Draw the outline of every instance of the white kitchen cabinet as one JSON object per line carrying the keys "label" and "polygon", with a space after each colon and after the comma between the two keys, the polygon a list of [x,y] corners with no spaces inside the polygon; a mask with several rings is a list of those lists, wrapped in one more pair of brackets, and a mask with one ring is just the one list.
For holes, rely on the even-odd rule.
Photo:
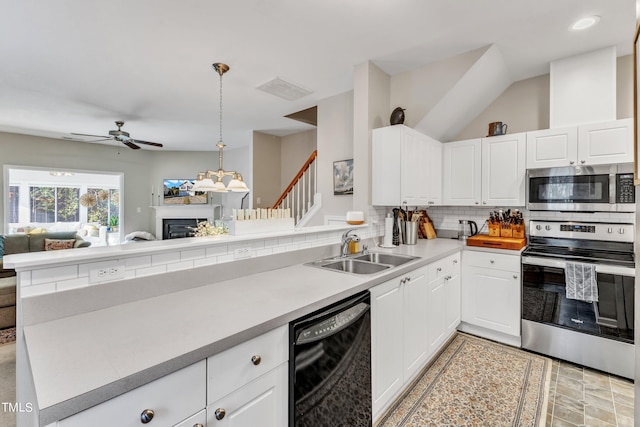
{"label": "white kitchen cabinet", "polygon": [[520,337],[521,290],[520,269],[520,258],[519,251],[515,254],[507,254],[466,250],[463,252],[462,287],[462,330],[510,344],[519,345]]}
{"label": "white kitchen cabinet", "polygon": [[271,331],[215,355],[207,359],[207,417],[209,426],[220,426],[247,427],[259,425],[276,427],[286,425],[288,402],[288,324]]}
{"label": "white kitchen cabinet", "polygon": [[443,144],[443,205],[480,206],[525,206],[525,184],[526,136],[523,132],[518,134],[507,135],[452,142]]}
{"label": "white kitchen cabinet", "polygon": [[58,422],[57,427],[84,427],[88,426],[105,427],[117,426],[126,427],[140,426],[142,415],[151,418],[150,425],[173,426],[187,419],[194,414],[199,415],[206,408],[206,364],[204,360],[147,384]]}
{"label": "white kitchen cabinet", "polygon": [[207,417],[206,410],[203,410],[198,413],[181,422],[173,427],[206,427],[207,423]]}
{"label": "white kitchen cabinet", "polygon": [[442,149],[440,142],[404,125],[395,125],[372,130],[372,137],[372,204],[379,206],[425,206],[439,204],[441,200],[441,173],[442,169],[441,162]]}
{"label": "white kitchen cabinet", "polygon": [[422,267],[406,275],[392,279],[371,289],[372,347],[372,384],[373,418],[375,419],[386,409],[406,383],[412,379],[425,364],[429,356],[426,333],[428,307],[427,282],[427,267]]}
{"label": "white kitchen cabinet", "polygon": [[563,128],[540,130],[527,133],[527,158],[526,163],[528,169],[553,167],[582,166],[605,164],[628,163],[633,162],[633,119],[623,119],[610,122],[597,123]]}
{"label": "white kitchen cabinet", "polygon": [[482,162],[481,139],[466,140],[453,142],[443,144],[443,205],[461,205],[465,206],[480,205],[482,194],[481,168]]}
{"label": "white kitchen cabinet", "polygon": [[254,380],[246,384],[208,406],[207,411],[208,427],[281,427],[287,425],[288,415],[288,363],[283,363]]}
{"label": "white kitchen cabinet", "polygon": [[429,354],[433,355],[437,352],[456,329],[460,321],[460,254],[457,253],[429,265],[428,278],[429,282],[427,334],[428,333]]}

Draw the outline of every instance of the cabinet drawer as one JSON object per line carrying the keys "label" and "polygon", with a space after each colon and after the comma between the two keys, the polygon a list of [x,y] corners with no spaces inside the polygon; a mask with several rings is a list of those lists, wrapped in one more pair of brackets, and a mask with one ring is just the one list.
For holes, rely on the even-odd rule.
{"label": "cabinet drawer", "polygon": [[58,427],[114,426],[127,427],[137,427],[141,425],[141,416],[144,410],[153,410],[152,422],[148,425],[173,426],[206,407],[206,364],[204,360],[199,362],[91,408],[58,422]]}
{"label": "cabinet drawer", "polygon": [[484,252],[469,250],[465,250],[463,254],[463,259],[465,266],[471,266],[494,269],[494,270],[511,271],[520,272],[520,255],[501,254],[489,252]]}
{"label": "cabinet drawer", "polygon": [[289,326],[285,325],[280,327],[209,358],[207,362],[207,399],[208,403],[214,402],[238,388],[271,370],[288,360],[288,336]]}

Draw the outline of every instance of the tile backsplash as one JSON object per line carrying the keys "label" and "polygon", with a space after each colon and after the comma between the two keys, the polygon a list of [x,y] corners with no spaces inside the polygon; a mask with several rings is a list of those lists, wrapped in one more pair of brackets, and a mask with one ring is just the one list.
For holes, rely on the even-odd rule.
{"label": "tile backsplash", "polygon": [[[434,224],[436,230],[457,230],[459,219],[474,220],[480,230],[484,226],[483,233],[487,232],[485,223],[489,217],[489,212],[500,209],[500,207],[493,208],[489,207],[484,207],[480,208],[459,206],[435,206],[427,209],[428,214]],[[585,213],[579,212],[575,213],[544,211],[530,211],[523,208],[519,209],[523,214],[527,229],[530,220],[565,221],[603,222],[622,223],[635,223],[635,213],[620,213],[616,212],[612,213],[601,212],[595,213]]]}

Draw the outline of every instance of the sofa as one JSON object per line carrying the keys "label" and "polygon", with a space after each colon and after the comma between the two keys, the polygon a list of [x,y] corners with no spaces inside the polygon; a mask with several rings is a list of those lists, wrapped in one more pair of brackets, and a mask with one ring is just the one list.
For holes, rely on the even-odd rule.
{"label": "sofa", "polygon": [[26,234],[22,233],[0,236],[0,329],[11,327],[15,326],[16,298],[16,272],[12,269],[4,269],[2,256],[7,255],[31,252],[36,252],[66,248],[79,248],[91,246],[91,243],[84,240],[73,231],[64,231],[62,232],[50,232]]}
{"label": "sofa", "polygon": [[[14,276],[16,272],[12,269],[4,269],[2,257],[5,255],[51,250],[57,247],[53,244],[63,241],[75,240],[72,244],[72,248],[81,248],[90,246],[92,244],[83,239],[73,231],[62,231],[60,232],[51,232],[24,234],[22,233],[0,236],[1,243],[0,244],[0,277]],[[50,245],[45,247],[45,241]]]}

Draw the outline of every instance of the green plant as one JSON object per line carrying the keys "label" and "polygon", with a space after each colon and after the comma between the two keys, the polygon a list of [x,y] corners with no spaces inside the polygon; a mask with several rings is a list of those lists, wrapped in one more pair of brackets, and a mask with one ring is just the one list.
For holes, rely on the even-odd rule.
{"label": "green plant", "polygon": [[115,227],[119,225],[119,218],[116,216],[110,216],[109,223],[109,224],[111,227]]}

